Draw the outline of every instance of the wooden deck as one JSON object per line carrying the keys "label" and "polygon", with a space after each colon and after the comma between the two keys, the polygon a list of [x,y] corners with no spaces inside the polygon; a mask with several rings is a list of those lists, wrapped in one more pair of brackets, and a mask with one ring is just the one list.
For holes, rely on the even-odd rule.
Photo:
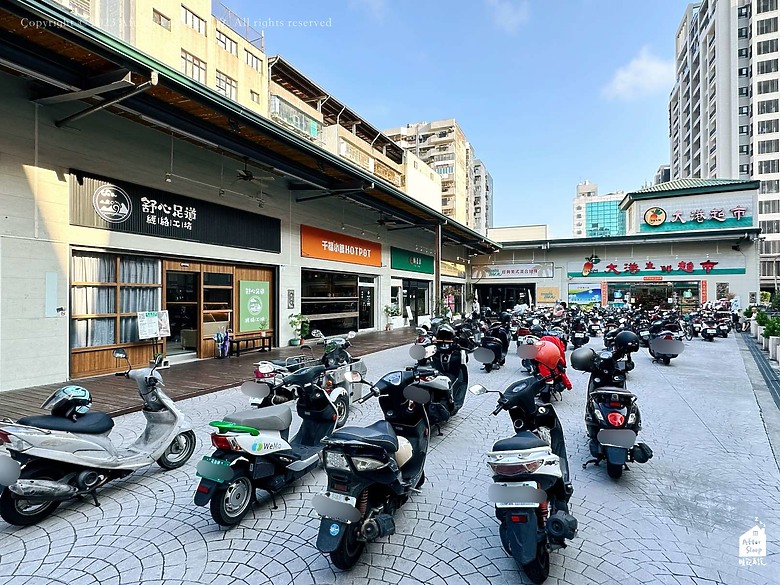
{"label": "wooden deck", "polygon": [[[165,391],[174,400],[180,400],[237,386],[246,381],[253,379],[253,364],[259,360],[279,359],[303,353],[300,347],[285,347],[263,352],[255,351],[244,353],[240,356],[220,359],[203,359],[183,364],[173,365],[168,369],[160,370],[165,383]],[[115,416],[140,410],[142,406],[135,382],[122,377],[104,375],[45,385],[0,392],[0,419],[6,417],[16,420],[23,416],[49,413],[39,408],[45,399],[57,389],[69,383],[77,384],[88,389],[92,395],[93,410],[105,412]],[[416,337],[413,327],[362,334],[351,340],[350,352],[355,358],[384,349],[412,343]],[[322,346],[313,345],[314,357],[322,356]],[[136,368],[142,365],[133,364]]]}

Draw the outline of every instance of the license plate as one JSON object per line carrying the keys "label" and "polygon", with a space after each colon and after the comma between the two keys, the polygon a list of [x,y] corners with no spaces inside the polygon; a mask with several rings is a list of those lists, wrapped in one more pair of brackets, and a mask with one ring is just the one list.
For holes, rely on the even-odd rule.
{"label": "license plate", "polygon": [[327,492],[322,492],[314,496],[312,500],[312,504],[316,512],[321,516],[341,521],[347,523],[353,523],[359,521],[361,517],[361,513],[356,506],[357,501],[355,497]]}
{"label": "license plate", "polygon": [[578,338],[582,338],[586,336],[585,335],[584,333],[576,333],[575,332],[574,337]]}
{"label": "license plate", "polygon": [[538,507],[540,503],[546,501],[547,496],[545,491],[537,488],[537,482],[513,482],[509,483],[500,483],[489,485],[488,494],[488,499],[494,502],[497,508]]}
{"label": "license plate", "polygon": [[641,331],[640,334],[642,336],[647,336],[649,335],[649,331]]}
{"label": "license plate", "polygon": [[716,330],[714,329],[707,329],[707,333],[710,334],[715,334],[716,332]]}
{"label": "license plate", "polygon": [[196,471],[197,476],[220,483],[228,480],[233,476],[233,472],[228,461],[218,459],[208,456],[204,456],[202,460],[197,464]]}

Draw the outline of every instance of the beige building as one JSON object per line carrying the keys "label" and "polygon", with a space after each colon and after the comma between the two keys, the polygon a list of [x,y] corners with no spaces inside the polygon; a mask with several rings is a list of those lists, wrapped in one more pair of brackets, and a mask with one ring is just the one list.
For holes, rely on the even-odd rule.
{"label": "beige building", "polygon": [[441,177],[441,213],[475,230],[475,222],[473,198],[474,164],[474,153],[457,121],[453,118],[431,122],[424,122],[408,124],[403,127],[386,130],[385,133],[408,153],[412,153],[432,168]]}

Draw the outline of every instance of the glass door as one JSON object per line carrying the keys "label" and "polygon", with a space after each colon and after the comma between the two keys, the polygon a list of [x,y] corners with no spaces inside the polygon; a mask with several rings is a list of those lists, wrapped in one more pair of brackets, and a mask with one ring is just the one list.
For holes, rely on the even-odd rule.
{"label": "glass door", "polygon": [[375,292],[373,278],[367,279],[372,282],[363,282],[365,277],[360,277],[359,292],[359,317],[358,322],[360,330],[375,329],[375,308],[374,304]]}
{"label": "glass door", "polygon": [[169,355],[197,350],[199,335],[199,312],[198,307],[199,285],[199,274],[195,272],[166,271],[166,291],[165,295],[166,305],[169,315],[171,335],[168,341],[167,351]]}

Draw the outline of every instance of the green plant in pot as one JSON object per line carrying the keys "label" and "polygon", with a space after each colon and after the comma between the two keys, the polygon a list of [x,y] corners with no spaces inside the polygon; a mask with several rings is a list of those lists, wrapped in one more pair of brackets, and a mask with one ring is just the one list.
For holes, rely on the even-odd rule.
{"label": "green plant in pot", "polygon": [[761,326],[765,327],[768,323],[770,319],[766,313],[762,311],[759,311],[756,315],[756,323],[760,326]]}
{"label": "green plant in pot", "polygon": [[290,340],[290,345],[299,345],[304,337],[309,334],[310,326],[310,319],[301,313],[293,313],[288,318],[288,323],[295,333],[295,337]]}
{"label": "green plant in pot", "polygon": [[780,320],[776,318],[773,318],[768,320],[763,332],[763,337],[767,338],[780,336]]}

